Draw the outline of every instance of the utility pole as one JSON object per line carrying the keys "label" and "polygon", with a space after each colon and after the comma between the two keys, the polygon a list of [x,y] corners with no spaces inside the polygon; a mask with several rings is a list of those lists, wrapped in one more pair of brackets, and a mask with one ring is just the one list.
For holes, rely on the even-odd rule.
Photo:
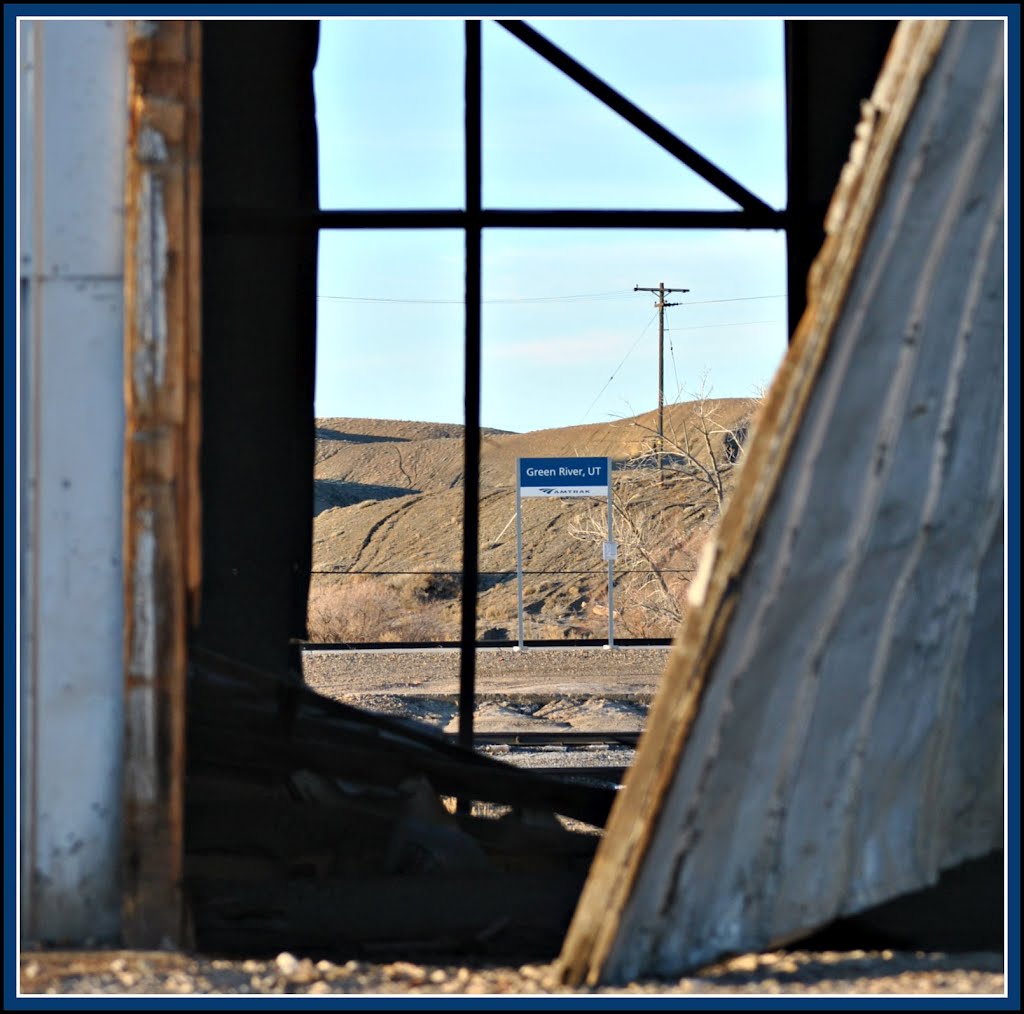
{"label": "utility pole", "polygon": [[675,288],[666,288],[663,282],[656,288],[634,287],[634,291],[644,291],[657,293],[659,297],[656,307],[659,311],[658,379],[658,455],[660,484],[664,483],[663,454],[663,440],[664,426],[663,422],[664,408],[664,312],[666,307],[680,305],[676,303],[665,303],[665,293],[688,293],[689,289]]}

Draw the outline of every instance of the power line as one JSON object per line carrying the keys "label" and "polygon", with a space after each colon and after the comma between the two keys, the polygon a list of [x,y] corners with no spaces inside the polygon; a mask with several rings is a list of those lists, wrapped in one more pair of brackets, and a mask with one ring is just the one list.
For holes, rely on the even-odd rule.
{"label": "power line", "polygon": [[[624,298],[630,294],[629,290],[613,290],[608,292],[529,297],[517,297],[482,299],[481,303],[492,304],[518,304],[607,300],[605,299]],[[376,303],[427,304],[463,305],[464,299],[428,299],[393,297],[343,296],[322,294],[317,296],[318,299],[332,301]]]}
{"label": "power line", "polygon": [[580,425],[584,422],[587,416],[615,378],[615,377],[639,343],[658,315],[657,311],[650,319],[643,329],[640,334],[623,359],[615,369],[607,381],[582,417]]}
{"label": "power line", "polygon": [[[517,297],[482,299],[481,303],[492,304],[520,304],[618,299],[631,296],[633,290],[611,290],[607,292],[528,297]],[[428,299],[414,298],[358,296],[319,294],[316,298],[321,300],[360,303],[436,304],[437,305],[463,305],[464,299]],[[785,294],[760,296],[736,297],[711,300],[691,301],[684,301],[682,305],[690,306],[785,298]]]}
{"label": "power line", "polygon": [[724,303],[759,300],[782,298],[786,298],[786,294],[776,294],[772,295],[745,297],[736,297],[712,300],[690,301],[684,301],[683,305],[689,306],[710,304],[715,303]]}
{"label": "power line", "polygon": [[564,301],[605,300],[603,299],[623,298],[629,295],[628,290],[612,290],[607,292],[597,293],[534,297],[515,297],[484,299],[484,303],[536,303]]}
{"label": "power line", "polygon": [[[674,347],[671,336],[669,334],[669,349],[673,372],[673,376],[675,380],[676,390],[676,397],[678,398],[681,391],[681,385],[678,376],[677,366],[674,354]],[[666,329],[666,332],[670,332],[673,329]]]}
{"label": "power line", "polygon": [[732,322],[702,325],[695,325],[665,329],[666,333],[673,331],[691,330],[702,329],[728,327],[736,327],[749,325],[770,324],[784,323],[780,320],[760,320],[758,321]]}
{"label": "power line", "polygon": [[381,297],[336,296],[332,295],[317,295],[317,299],[321,300],[366,303],[393,303],[416,304],[462,304],[464,300],[397,298]]}

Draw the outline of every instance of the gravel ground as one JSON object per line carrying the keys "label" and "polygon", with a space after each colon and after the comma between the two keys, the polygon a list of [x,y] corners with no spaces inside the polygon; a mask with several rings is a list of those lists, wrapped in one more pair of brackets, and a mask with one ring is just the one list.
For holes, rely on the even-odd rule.
{"label": "gravel ground", "polygon": [[[512,700],[550,700],[562,697],[628,699],[649,703],[668,659],[669,647],[643,648],[628,647],[602,648],[526,648],[522,651],[512,648],[478,649],[476,656],[476,692],[485,699],[503,695]],[[458,698],[460,653],[457,649],[439,649],[324,651],[312,651],[304,653],[304,676],[307,684],[322,694],[340,699],[358,696],[397,694],[408,697]]]}
{"label": "gravel ground", "polygon": [[[330,961],[283,953],[272,959],[228,960],[174,951],[140,952],[117,950],[32,950],[20,954],[20,993],[27,995],[218,995],[271,994],[407,996],[411,994],[488,995],[578,995],[582,994],[718,996],[830,995],[847,997],[1006,996],[1003,954],[847,950],[783,950],[735,957],[678,980],[643,980],[621,985],[571,989],[559,983],[553,964],[488,964],[468,962],[465,957],[373,962],[348,960],[343,954]],[[669,649],[558,649],[489,649],[478,652],[476,729],[574,728],[586,731],[640,729]],[[307,653],[305,681],[320,693],[368,709],[452,730],[457,722],[458,651],[440,649],[429,651]],[[633,753],[613,748],[606,756],[593,748],[556,757],[559,764],[623,765]],[[501,748],[503,759],[526,764],[551,765],[552,752]]]}
{"label": "gravel ground", "polygon": [[[666,664],[669,648],[573,648],[481,649],[476,656],[477,707],[473,718],[476,732],[513,731],[641,732],[656,685]],[[368,711],[415,722],[448,732],[458,731],[459,652],[454,650],[307,652],[305,658],[305,681],[321,694]],[[482,745],[481,752],[519,766],[535,768],[607,767],[622,768],[632,763],[634,750],[620,745],[592,746],[532,748]]]}
{"label": "gravel ground", "polygon": [[95,995],[383,994],[388,995],[427,994],[497,995],[501,994],[736,995],[950,995],[1003,996],[1005,983],[1001,955],[985,953],[952,955],[934,953],[864,952],[777,952],[743,955],[681,979],[669,981],[643,980],[615,987],[569,989],[558,984],[551,964],[494,966],[457,963],[317,961],[282,952],[275,960],[225,960],[168,952],[91,951],[87,952],[31,952],[21,955],[21,991],[26,994]]}

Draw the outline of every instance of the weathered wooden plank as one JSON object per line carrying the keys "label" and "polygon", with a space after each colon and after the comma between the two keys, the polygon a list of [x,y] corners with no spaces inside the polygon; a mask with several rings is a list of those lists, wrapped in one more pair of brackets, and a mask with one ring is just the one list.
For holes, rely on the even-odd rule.
{"label": "weathered wooden plank", "polygon": [[199,533],[198,434],[198,222],[199,26],[197,22],[128,22],[129,74],[129,145],[126,162],[125,221],[125,481],[124,504],[125,616],[125,764],[122,830],[122,934],[126,946],[150,947],[182,942],[186,931],[182,892],[187,598],[198,588]]}
{"label": "weathered wooden plank", "polygon": [[562,781],[471,754],[462,757],[437,754],[423,748],[381,738],[354,743],[339,732],[337,739],[301,736],[281,738],[272,727],[260,730],[219,720],[204,722],[197,718],[190,721],[189,754],[202,756],[201,766],[280,773],[307,770],[368,786],[398,786],[402,781],[421,774],[428,778],[439,794],[561,814],[602,827],[614,800],[615,790]]}
{"label": "weathered wooden plank", "polygon": [[189,762],[195,772],[227,766],[255,771],[286,773],[302,769],[376,785],[398,786],[406,778],[425,775],[438,793],[546,811],[603,827],[617,792],[613,788],[580,784],[542,775],[463,749],[436,732],[346,706],[301,685],[288,686],[283,678],[198,649],[194,653],[189,708]]}
{"label": "weathered wooden plank", "polygon": [[727,953],[769,946],[937,879],[942,869],[1002,844],[1001,647],[980,642],[978,630],[1000,627],[1003,406],[1002,27],[997,23],[902,22],[830,209],[827,241],[811,273],[808,309],[762,410],[732,502],[728,505],[654,705],[562,952],[562,973],[569,982],[615,980],[647,973],[677,974]]}

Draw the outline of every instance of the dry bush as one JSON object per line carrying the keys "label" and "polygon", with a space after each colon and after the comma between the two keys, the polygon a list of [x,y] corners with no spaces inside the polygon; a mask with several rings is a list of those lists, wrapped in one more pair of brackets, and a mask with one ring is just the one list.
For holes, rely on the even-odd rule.
{"label": "dry bush", "polygon": [[499,602],[489,602],[485,594],[481,596],[478,614],[480,619],[492,624],[515,622],[515,607],[513,606],[510,617],[508,608]]}
{"label": "dry bush", "polygon": [[390,583],[395,590],[401,594],[406,604],[411,608],[424,603],[445,602],[458,601],[461,595],[461,573],[439,571],[402,574],[390,577]]}
{"label": "dry bush", "polygon": [[[678,526],[679,511],[668,509],[674,496],[645,471],[617,474],[613,490],[613,537],[617,545],[616,576],[614,592],[616,619],[626,636],[647,637],[672,637],[681,619],[685,587],[696,566],[696,559],[688,547],[684,533],[691,529]],[[604,505],[583,507],[571,520],[569,530],[573,537],[581,541],[601,543],[607,540],[607,517]],[[607,616],[607,595],[603,592],[595,594],[589,609]],[[686,519],[691,521],[694,511],[692,507],[686,512]]]}
{"label": "dry bush", "polygon": [[[673,637],[682,620],[687,586],[697,567],[701,545],[712,530],[735,481],[735,472],[742,460],[744,446],[758,409],[760,399],[750,398],[748,409],[733,427],[722,425],[717,419],[705,377],[693,403],[693,412],[660,436],[650,429],[641,452],[617,467],[613,484],[613,537],[617,545],[615,597],[616,619],[627,637]],[[570,522],[570,534],[579,541],[602,543],[608,538],[605,506],[582,508]]]}
{"label": "dry bush", "polygon": [[405,587],[398,586],[380,576],[360,574],[316,582],[311,585],[307,615],[310,641],[323,643],[402,642],[448,640],[457,637],[457,625],[454,631],[443,606],[419,600]]}

